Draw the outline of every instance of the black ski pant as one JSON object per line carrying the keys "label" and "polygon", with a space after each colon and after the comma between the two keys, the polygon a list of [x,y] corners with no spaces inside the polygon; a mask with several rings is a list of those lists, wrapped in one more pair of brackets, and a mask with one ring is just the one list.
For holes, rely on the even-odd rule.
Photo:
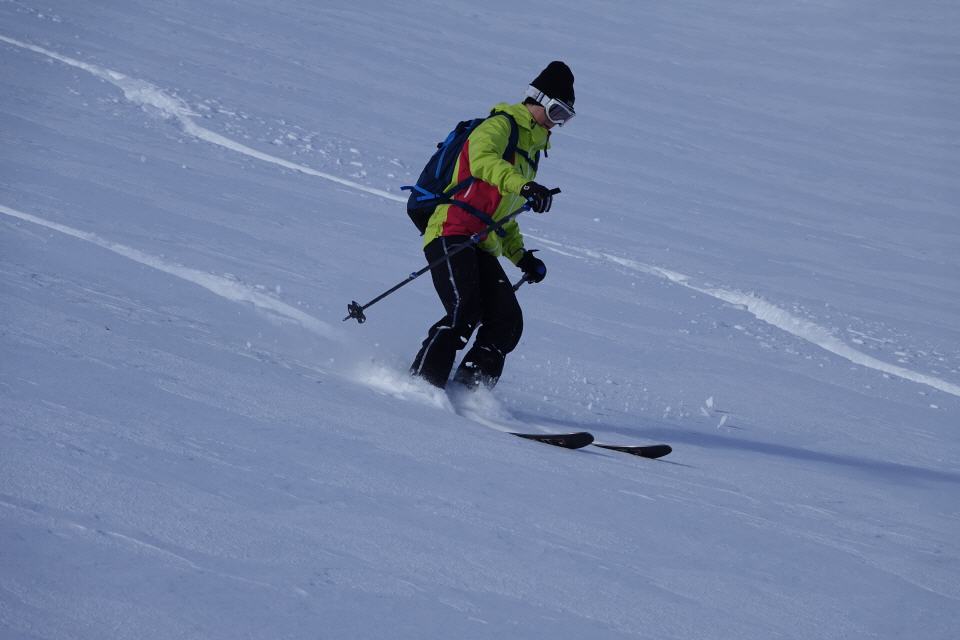
{"label": "black ski pant", "polygon": [[[474,245],[449,257],[431,271],[434,285],[447,314],[431,327],[411,368],[411,373],[441,388],[445,387],[457,353],[467,345],[475,329],[479,326],[474,344],[464,357],[454,377],[456,381],[471,387],[481,384],[490,387],[494,386],[502,373],[505,358],[518,344],[522,331],[522,313],[511,284],[498,259]],[[471,240],[465,236],[438,237],[423,249],[428,263],[439,259],[453,247]]]}

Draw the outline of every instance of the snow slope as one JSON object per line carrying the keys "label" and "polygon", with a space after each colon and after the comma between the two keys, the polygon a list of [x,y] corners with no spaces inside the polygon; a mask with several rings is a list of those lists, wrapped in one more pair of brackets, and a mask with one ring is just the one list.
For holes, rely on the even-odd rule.
{"label": "snow slope", "polygon": [[[0,1],[0,638],[954,638],[960,625],[960,218],[959,11],[953,3],[730,2],[617,3],[350,3],[231,1],[26,2]],[[540,248],[550,271],[544,283],[522,287],[526,333],[494,395],[452,400],[402,374],[440,307],[424,278],[369,309],[365,325],[341,322],[350,299],[365,302],[423,264],[398,186],[414,179],[431,147],[456,121],[518,96],[544,64],[555,57],[568,61],[577,77],[578,119],[557,133],[540,178],[563,188],[551,214],[521,220],[529,248]],[[676,452],[658,462],[592,448],[571,452],[503,435],[457,414],[453,401],[507,428],[589,429],[601,440],[628,443],[670,442]]]}

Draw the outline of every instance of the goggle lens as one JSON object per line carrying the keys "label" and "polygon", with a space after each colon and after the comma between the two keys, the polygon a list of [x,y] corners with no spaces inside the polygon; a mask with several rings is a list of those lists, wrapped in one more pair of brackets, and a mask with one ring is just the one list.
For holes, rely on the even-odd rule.
{"label": "goggle lens", "polygon": [[569,121],[575,116],[575,112],[573,108],[558,100],[554,99],[550,99],[547,103],[545,109],[546,115],[549,120],[555,124],[562,126]]}

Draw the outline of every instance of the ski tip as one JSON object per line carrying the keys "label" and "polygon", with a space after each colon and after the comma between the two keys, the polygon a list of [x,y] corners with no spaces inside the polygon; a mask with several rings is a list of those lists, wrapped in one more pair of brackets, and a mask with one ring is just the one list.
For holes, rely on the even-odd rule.
{"label": "ski tip", "polygon": [[593,443],[594,439],[593,435],[587,432],[582,432],[558,434],[535,434],[511,432],[512,435],[569,449],[577,449],[585,447]]}
{"label": "ski tip", "polygon": [[674,451],[670,445],[664,444],[637,446],[624,446],[599,443],[594,443],[595,446],[606,449],[625,453],[650,459],[655,459],[663,457]]}
{"label": "ski tip", "polygon": [[644,457],[657,458],[662,457],[672,453],[673,449],[670,445],[663,444],[649,447],[648,455]]}

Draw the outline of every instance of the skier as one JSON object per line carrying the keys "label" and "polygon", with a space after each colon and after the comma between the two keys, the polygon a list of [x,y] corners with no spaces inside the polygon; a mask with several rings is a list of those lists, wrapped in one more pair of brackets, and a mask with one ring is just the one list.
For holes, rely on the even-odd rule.
{"label": "skier", "polygon": [[[505,113],[513,119],[491,116],[470,133],[458,156],[449,188],[473,177],[469,187],[456,198],[468,205],[467,209],[454,204],[439,204],[430,215],[424,235],[424,253],[429,263],[443,258],[450,248],[468,241],[472,235],[487,228],[490,217],[496,222],[528,201],[537,214],[549,211],[553,200],[551,190],[534,181],[540,152],[549,149],[550,130],[569,121],[574,115],[574,77],[567,64],[554,60],[530,83],[522,103],[498,103],[491,114]],[[504,223],[501,233],[491,233],[477,245],[450,256],[431,271],[434,285],[447,314],[431,327],[411,367],[411,374],[444,389],[458,351],[464,348],[479,325],[475,342],[463,359],[454,376],[454,381],[468,388],[493,387],[501,376],[506,355],[518,345],[522,330],[522,313],[512,286],[497,257],[503,255],[520,268],[529,282],[541,282],[547,273],[543,261],[526,249],[516,218]],[[516,139],[516,150],[511,160],[504,157],[509,143]]]}

